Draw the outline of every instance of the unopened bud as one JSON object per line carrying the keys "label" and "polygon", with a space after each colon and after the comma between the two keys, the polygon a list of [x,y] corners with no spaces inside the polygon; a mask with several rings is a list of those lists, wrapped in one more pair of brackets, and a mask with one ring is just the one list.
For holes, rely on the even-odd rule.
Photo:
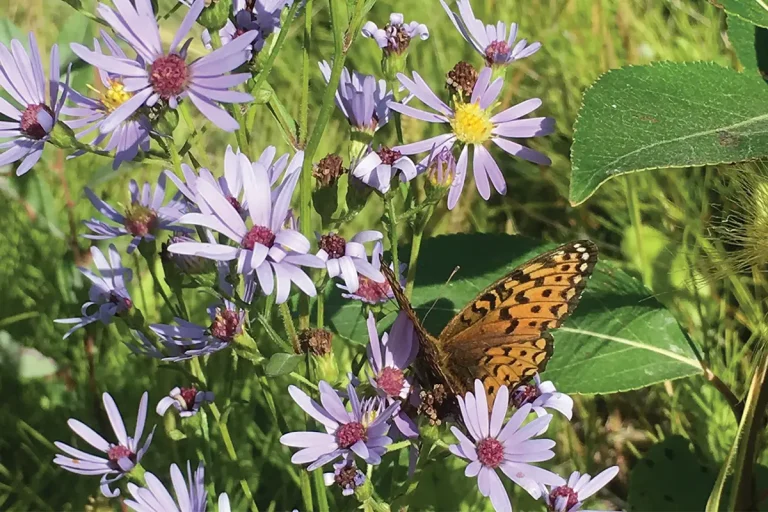
{"label": "unopened bud", "polygon": [[229,19],[229,12],[232,4],[229,2],[213,0],[213,1],[206,0],[205,3],[206,7],[204,8],[197,21],[201,25],[211,31],[215,30],[217,31],[224,27]]}
{"label": "unopened bud", "polygon": [[456,95],[462,98],[470,98],[475,85],[478,79],[478,72],[472,65],[464,61],[460,61],[446,74],[446,86],[449,90],[452,96]]}

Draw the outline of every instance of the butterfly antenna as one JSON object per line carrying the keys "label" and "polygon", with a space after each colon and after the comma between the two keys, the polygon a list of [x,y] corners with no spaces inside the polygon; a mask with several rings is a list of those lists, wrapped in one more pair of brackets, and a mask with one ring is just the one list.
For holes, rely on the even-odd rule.
{"label": "butterfly antenna", "polygon": [[[456,266],[453,270],[444,284],[441,288],[440,296],[444,295],[442,293],[447,285],[448,285],[456,273],[460,270],[460,266]],[[436,299],[432,304],[427,312],[424,317],[422,321],[426,321],[427,318],[437,303],[439,299]]]}

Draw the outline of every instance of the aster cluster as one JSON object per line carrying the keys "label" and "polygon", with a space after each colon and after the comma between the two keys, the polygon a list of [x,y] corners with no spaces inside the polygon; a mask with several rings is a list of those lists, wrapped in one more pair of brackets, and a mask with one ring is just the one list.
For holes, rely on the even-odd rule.
{"label": "aster cluster", "polygon": [[[448,210],[458,206],[470,168],[480,197],[506,193],[507,182],[492,150],[545,166],[550,159],[522,142],[554,131],[553,119],[527,116],[543,103],[535,97],[502,108],[506,67],[537,52],[541,44],[518,41],[516,24],[485,25],[475,17],[468,0],[458,0],[458,15],[442,4],[459,33],[481,57],[482,69],[462,61],[447,73],[445,93],[438,94],[417,71],[408,69],[409,45],[429,38],[428,26],[393,12],[385,25],[359,19],[343,44],[351,44],[359,34],[381,52],[381,77],[340,66],[346,51],[318,64],[328,88],[326,114],[335,105],[344,119],[349,142],[347,159],[332,152],[320,160],[305,127],[284,130],[292,149],[282,154],[259,131],[252,114],[265,101],[285,129],[285,110],[265,80],[277,43],[304,4],[293,0],[183,0],[183,18],[166,42],[161,36],[169,32],[151,0],[112,0],[95,8],[104,27],[89,45],[71,43],[72,53],[94,68],[95,87],[78,91],[61,74],[57,46],[51,48],[48,78],[33,34],[27,50],[17,39],[0,48],[0,139],[0,165],[16,164],[19,176],[34,167],[50,144],[65,151],[69,159],[88,154],[112,158],[112,169],[135,170],[142,161],[162,164],[162,171],[148,178],[150,165],[112,196],[95,181],[83,193],[97,214],[82,222],[92,247],[75,255],[89,287],[78,315],[56,321],[70,326],[64,339],[80,330],[101,341],[108,327],[138,357],[160,361],[180,379],[155,408],[171,440],[220,434],[234,462],[238,458],[226,425],[227,414],[239,414],[237,398],[222,396],[208,364],[253,365],[262,384],[264,375],[298,377],[287,394],[319,427],[283,433],[280,443],[297,450],[289,460],[311,471],[326,467],[320,483],[339,489],[342,495],[371,501],[372,470],[397,446],[409,448],[410,472],[440,449],[468,462],[465,475],[477,478],[479,490],[499,512],[512,507],[500,473],[552,510],[572,512],[617,474],[614,467],[592,478],[576,473],[567,480],[535,464],[553,458],[555,441],[545,438],[554,410],[571,420],[574,401],[538,377],[514,389],[499,388],[491,405],[479,380],[465,396],[444,396],[444,389],[424,387],[418,332],[406,313],[391,314],[396,288],[413,286],[421,236],[445,197]],[[103,392],[102,404],[112,434],[102,434],[75,418],[67,422],[74,435],[101,454],[95,455],[59,441],[54,463],[73,473],[100,477],[103,496],[114,497],[127,492],[122,504],[136,511],[175,510],[203,512],[209,503],[202,460],[195,471],[187,460],[186,477],[175,463],[170,465],[171,488],[141,465],[156,430],[145,437],[149,391],[142,394],[132,438],[112,395]],[[368,343],[357,364],[340,369],[324,313],[326,300],[339,300],[367,330]],[[223,157],[209,159],[202,137],[214,128],[233,135],[238,145],[221,144]],[[419,141],[409,141],[403,116],[438,125],[441,134]],[[385,210],[380,226],[361,226],[354,221],[367,205]],[[409,264],[399,261],[398,244],[406,225],[414,234]],[[442,420],[454,420],[455,445],[436,441]],[[284,372],[267,363],[282,358],[294,365]],[[143,276],[160,298],[154,303],[147,300]],[[230,510],[229,496],[219,495],[218,511]],[[196,23],[202,25],[202,41],[195,42]],[[394,317],[388,333],[378,327]],[[105,252],[95,244],[109,240]],[[507,420],[510,401],[516,409]]]}

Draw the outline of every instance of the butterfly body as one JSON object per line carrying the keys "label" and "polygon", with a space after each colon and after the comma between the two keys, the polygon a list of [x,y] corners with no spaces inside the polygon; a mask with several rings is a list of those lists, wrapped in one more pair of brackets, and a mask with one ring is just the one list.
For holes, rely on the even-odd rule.
{"label": "butterfly body", "polygon": [[451,394],[463,394],[472,390],[475,378],[482,381],[489,396],[488,403],[492,405],[495,394],[502,385],[513,387],[531,378],[535,373],[543,371],[553,351],[553,339],[548,330],[558,328],[575,308],[597,261],[597,247],[587,239],[569,243],[542,254],[524,263],[482,291],[449,322],[438,337],[434,337],[426,330],[388,267],[382,266],[401,309],[406,312],[414,324],[421,346],[420,356],[417,362],[417,374],[423,386],[430,387],[435,384],[443,384]]}

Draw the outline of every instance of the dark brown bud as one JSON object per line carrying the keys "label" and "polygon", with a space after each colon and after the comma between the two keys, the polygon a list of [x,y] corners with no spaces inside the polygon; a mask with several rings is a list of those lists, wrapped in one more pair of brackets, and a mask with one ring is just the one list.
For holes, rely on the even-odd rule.
{"label": "dark brown bud", "polygon": [[335,154],[329,154],[316,164],[313,171],[313,175],[316,179],[320,187],[328,187],[334,184],[338,179],[346,170],[343,166],[343,161],[341,157]]}
{"label": "dark brown bud", "polygon": [[446,76],[446,86],[452,94],[458,94],[464,97],[470,97],[478,78],[478,72],[472,65],[464,61],[459,61]]}
{"label": "dark brown bud", "polygon": [[420,401],[418,408],[418,414],[426,416],[431,425],[440,425],[443,419],[447,417],[451,412],[451,400],[449,400],[449,395],[442,384],[436,384],[431,391],[422,390],[419,395]]}
{"label": "dark brown bud", "polygon": [[330,355],[332,347],[332,333],[323,329],[306,329],[299,332],[298,336],[299,344],[302,352],[320,356]]}

